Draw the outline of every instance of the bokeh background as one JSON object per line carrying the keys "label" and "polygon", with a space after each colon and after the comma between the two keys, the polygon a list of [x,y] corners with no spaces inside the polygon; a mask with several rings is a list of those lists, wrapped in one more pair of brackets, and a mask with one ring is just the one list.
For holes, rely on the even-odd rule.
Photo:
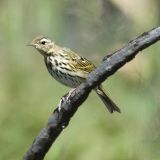
{"label": "bokeh background", "polygon": [[[57,44],[70,48],[91,60],[98,66],[104,56],[120,48],[127,42],[142,33],[160,24],[160,1],[156,0],[135,0],[133,1],[123,0],[38,0],[28,1],[22,0],[1,0],[0,3],[0,104],[0,160],[16,160],[21,159],[32,142],[34,138],[45,125],[50,115],[59,102],[61,96],[65,94],[69,89],[55,81],[52,78],[48,73],[44,64],[42,56],[35,50],[26,46],[36,35],[45,35],[55,40]],[[104,82],[104,87],[110,96],[121,109],[123,114],[109,114],[102,103],[98,98],[95,93],[91,93],[89,97],[71,120],[70,124],[64,131],[57,140],[46,156],[46,160],[89,160],[93,159],[110,160],[160,160],[160,110],[160,60],[159,56],[160,50],[159,42],[143,51],[131,62],[127,64],[114,75]]]}

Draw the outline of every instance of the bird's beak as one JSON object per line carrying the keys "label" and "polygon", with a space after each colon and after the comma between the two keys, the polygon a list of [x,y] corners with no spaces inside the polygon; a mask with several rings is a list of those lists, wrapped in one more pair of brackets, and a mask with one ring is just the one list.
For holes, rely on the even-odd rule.
{"label": "bird's beak", "polygon": [[32,43],[29,43],[25,46],[30,46],[34,47],[35,45],[31,42]]}

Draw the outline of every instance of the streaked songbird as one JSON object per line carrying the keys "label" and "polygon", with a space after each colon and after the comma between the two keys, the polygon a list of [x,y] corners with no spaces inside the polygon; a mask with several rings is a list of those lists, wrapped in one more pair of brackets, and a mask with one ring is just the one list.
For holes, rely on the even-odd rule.
{"label": "streaked songbird", "polygon": [[[69,87],[74,88],[75,88],[85,81],[89,73],[95,70],[95,68],[96,68],[92,62],[72,51],[70,49],[61,47],[57,45],[50,39],[46,37],[40,36],[35,38],[34,38],[30,44],[28,45],[32,46],[37,49],[44,58],[44,61],[48,70],[52,77],[61,83]],[[101,84],[94,89],[100,98],[108,109],[111,114],[115,111],[120,112],[120,110],[117,106],[108,96],[104,91]]]}

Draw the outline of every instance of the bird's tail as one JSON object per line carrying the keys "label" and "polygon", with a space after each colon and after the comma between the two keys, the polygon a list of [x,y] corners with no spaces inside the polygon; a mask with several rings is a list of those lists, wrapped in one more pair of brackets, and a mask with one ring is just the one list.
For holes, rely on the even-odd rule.
{"label": "bird's tail", "polygon": [[105,105],[111,114],[112,113],[115,111],[119,112],[120,113],[121,112],[119,108],[117,106],[107,95],[103,90],[101,86],[99,86],[95,88],[95,90],[98,95]]}

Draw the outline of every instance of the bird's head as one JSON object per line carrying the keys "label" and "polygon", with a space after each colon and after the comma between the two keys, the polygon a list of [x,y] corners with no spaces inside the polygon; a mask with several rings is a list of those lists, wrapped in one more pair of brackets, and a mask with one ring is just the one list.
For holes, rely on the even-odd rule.
{"label": "bird's head", "polygon": [[53,41],[50,40],[50,39],[43,36],[39,36],[35,38],[34,38],[30,44],[28,45],[31,46],[32,46],[38,50],[41,54],[45,56],[46,55],[51,54],[49,52],[54,46],[55,45]]}

